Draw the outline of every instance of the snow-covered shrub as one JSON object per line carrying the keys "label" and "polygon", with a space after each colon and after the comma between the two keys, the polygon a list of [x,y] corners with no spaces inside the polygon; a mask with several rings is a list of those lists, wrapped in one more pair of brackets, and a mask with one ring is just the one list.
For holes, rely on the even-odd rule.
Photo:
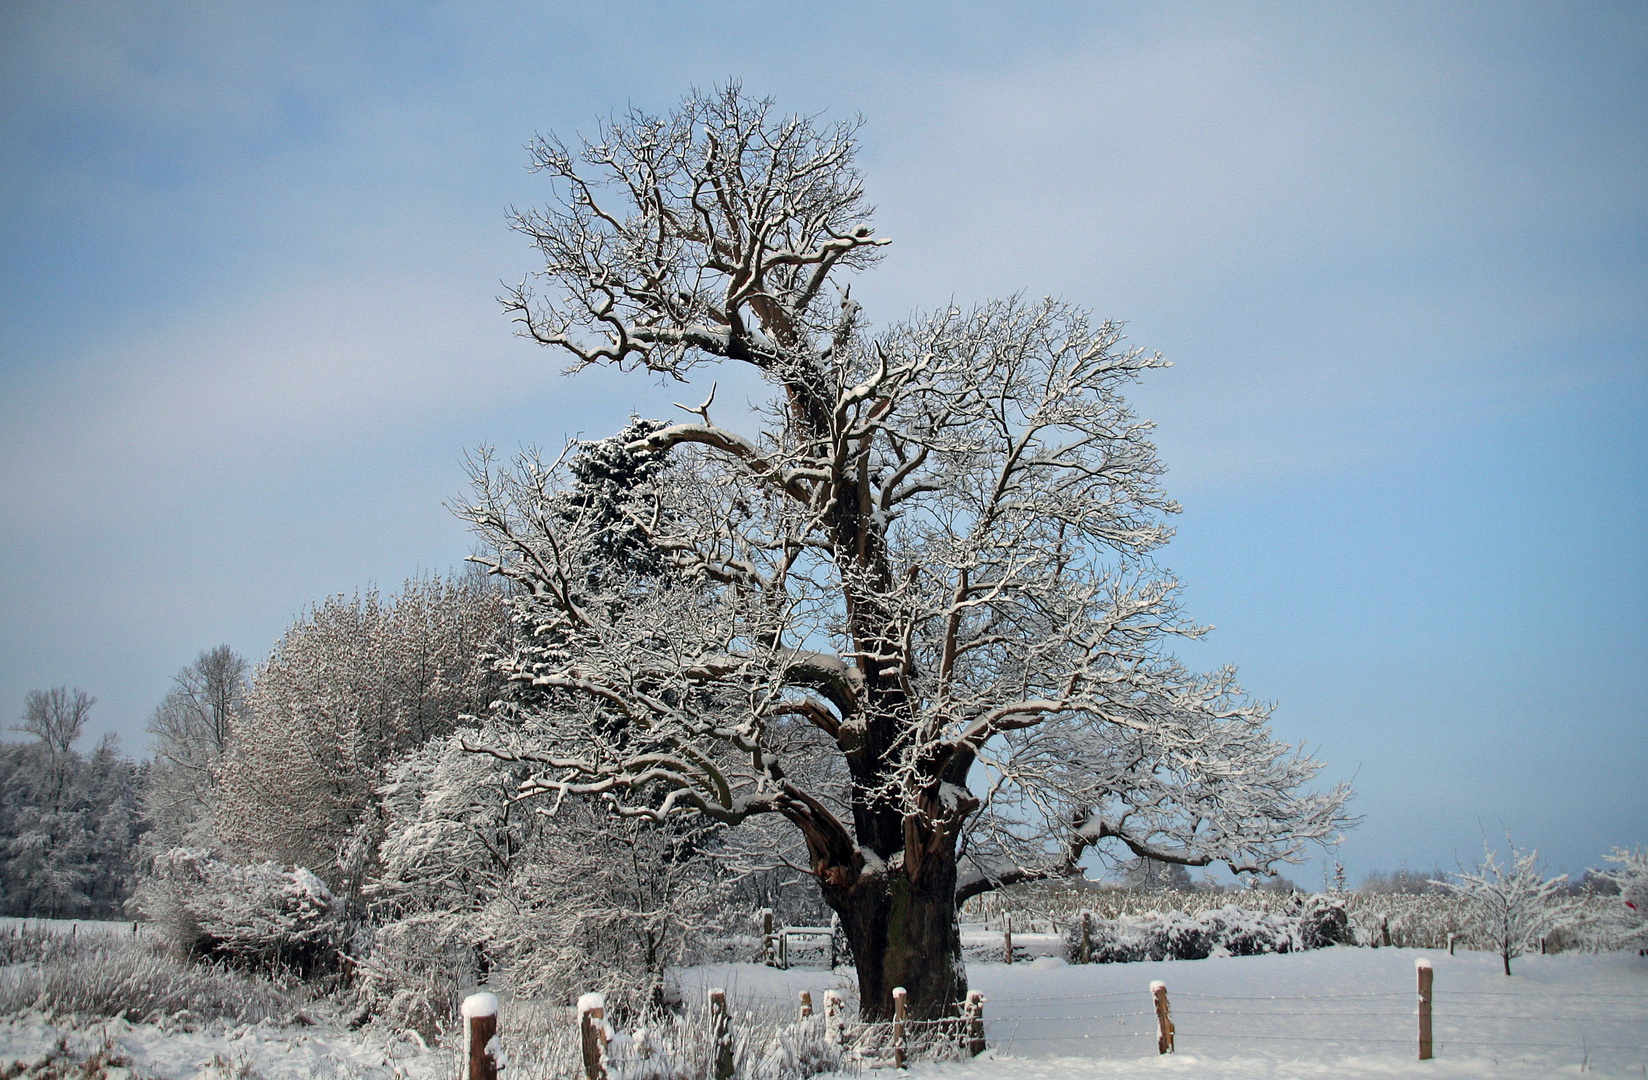
{"label": "snow-covered shrub", "polygon": [[1608,948],[1648,949],[1648,849],[1638,846],[1629,851],[1617,847],[1606,859],[1618,867],[1600,874],[1618,889],[1618,896],[1605,899],[1611,914],[1605,918],[1608,932]]}
{"label": "snow-covered shrub", "polygon": [[[1099,963],[1201,959],[1217,955],[1252,955],[1293,952],[1347,942],[1347,932],[1344,909],[1328,900],[1314,898],[1309,904],[1299,903],[1297,911],[1287,914],[1256,912],[1232,905],[1191,915],[1178,912],[1125,916],[1115,919],[1089,919],[1091,962]],[[1081,960],[1082,921],[1078,915],[1067,924],[1065,932],[1066,956],[1073,962]]]}
{"label": "snow-covered shrub", "polygon": [[1203,917],[1209,926],[1208,938],[1222,954],[1244,956],[1301,951],[1304,947],[1298,919],[1292,917],[1249,913],[1238,907],[1228,906]]}
{"label": "snow-covered shrub", "polygon": [[[1281,915],[1315,914],[1336,923],[1343,911],[1344,926],[1323,924],[1318,936],[1328,943],[1372,945],[1386,941],[1398,948],[1447,949],[1451,943],[1462,949],[1488,949],[1497,947],[1473,928],[1470,899],[1437,886],[1431,893],[1414,891],[1409,877],[1406,891],[1342,890],[1310,895],[1273,893],[1260,889],[1245,889],[1238,894],[1216,889],[1150,891],[1094,886],[1089,883],[1037,882],[970,899],[962,908],[962,922],[994,921],[1002,911],[1012,912],[1015,927],[1028,927],[1050,918],[1073,927],[1084,908],[1096,919],[1117,919],[1127,916],[1158,916],[1175,911],[1192,917],[1216,910],[1234,901],[1245,910]],[[1547,951],[1639,949],[1648,944],[1639,936],[1633,946],[1623,936],[1633,913],[1614,892],[1612,873],[1593,872],[1590,889],[1568,899],[1574,908],[1575,924],[1554,929],[1540,941]],[[1639,908],[1648,907],[1648,897],[1638,901]],[[1627,854],[1616,851],[1613,862]]]}
{"label": "snow-covered shrub", "polygon": [[461,736],[437,739],[394,763],[378,793],[384,830],[378,875],[363,890],[372,922],[369,944],[360,960],[360,989],[379,1019],[397,1028],[411,1028],[431,1037],[442,1019],[455,1013],[460,989],[478,976],[485,936],[480,912],[504,893],[517,856],[532,841],[540,821],[513,801],[507,777],[501,782],[463,749]]}
{"label": "snow-covered shrub", "polygon": [[608,814],[603,804],[566,799],[550,814],[518,796],[519,775],[504,771],[464,748],[478,736],[470,729],[436,741],[399,762],[382,790],[385,833],[379,875],[365,891],[377,929],[362,966],[365,988],[378,1011],[411,1018],[449,1014],[457,987],[451,977],[495,966],[500,987],[567,1005],[588,991],[606,994],[609,1019],[623,1022],[655,1012],[663,1003],[664,968],[693,958],[723,894],[715,868],[706,857],[707,827],[650,824]]}
{"label": "snow-covered shrub", "polygon": [[476,984],[478,973],[476,947],[462,934],[462,924],[443,913],[420,913],[371,928],[357,968],[360,979],[357,988],[377,1020],[392,1031],[414,1030],[427,1039],[435,1038],[456,1014],[465,988]]}
{"label": "snow-covered shrub", "polygon": [[[1233,902],[1248,911],[1296,915],[1311,894],[1274,891],[1264,888],[1227,889],[1207,886],[1187,889],[1131,889],[1079,881],[1057,880],[1016,885],[968,900],[961,909],[962,922],[994,921],[1003,911],[1011,913],[1015,926],[1027,926],[1049,919],[1062,923],[1084,909],[1097,918],[1114,919],[1129,915],[1149,915],[1175,911],[1191,915],[1217,910]],[[1350,906],[1355,900],[1355,894],[1324,893],[1320,896]]]}
{"label": "snow-covered shrub", "polygon": [[1350,929],[1348,914],[1341,900],[1336,896],[1313,895],[1304,901],[1304,907],[1299,916],[1300,924],[1299,934],[1304,949],[1313,949],[1336,945],[1354,945],[1354,938]]}
{"label": "snow-covered shrub", "polygon": [[498,957],[511,988],[523,993],[571,999],[592,989],[606,995],[609,1018],[626,1021],[655,1015],[664,1004],[664,969],[694,959],[719,893],[714,868],[699,850],[703,829],[690,826],[657,826],[564,806],[562,813],[545,831],[544,845],[519,866],[506,893],[494,899],[481,913],[487,947]]}
{"label": "snow-covered shrub", "polygon": [[175,848],[153,858],[150,873],[138,890],[138,906],[164,939],[196,959],[219,960],[251,970],[288,971],[305,978],[337,971],[348,936],[340,905],[322,881],[304,867],[283,867],[274,863],[234,864],[197,849]]}

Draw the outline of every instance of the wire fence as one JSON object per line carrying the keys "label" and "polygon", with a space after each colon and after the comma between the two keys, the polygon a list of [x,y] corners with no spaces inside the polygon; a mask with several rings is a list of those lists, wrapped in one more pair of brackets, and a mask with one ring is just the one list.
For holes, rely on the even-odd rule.
{"label": "wire fence", "polygon": [[[1416,990],[1299,994],[1232,994],[1168,990],[1173,1048],[1218,1047],[1227,1052],[1243,1043],[1331,1047],[1347,1052],[1419,1047],[1420,1000]],[[1599,1052],[1624,1053],[1631,1068],[1648,1063],[1648,993],[1538,993],[1437,989],[1429,997],[1434,1055],[1565,1051],[1582,1063]],[[989,998],[985,1024],[988,1040],[1001,1053],[1115,1053],[1131,1039],[1142,1053],[1163,1038],[1155,1008],[1128,1008],[1129,1001],[1142,1006],[1152,999],[1143,987],[1136,991],[1050,997],[994,995]]]}
{"label": "wire fence", "polygon": [[651,1032],[607,1032],[584,1058],[588,1080],[632,1080],[657,1074],[659,1060],[703,1060],[703,1080],[740,1075],[804,1075],[837,1069],[857,1074],[916,1061],[964,1060],[987,1047],[1004,1056],[1079,1056],[1132,1059],[1154,1052],[1208,1053],[1221,1057],[1266,1053],[1334,1060],[1360,1054],[1466,1059],[1512,1058],[1559,1070],[1596,1067],[1648,1071],[1648,989],[1567,993],[1561,990],[1480,990],[1435,984],[1436,972],[1422,961],[1416,987],[1265,994],[1172,989],[1159,981],[1137,989],[1048,994],[974,993],[950,1017],[905,1017],[902,991],[894,991],[894,1018],[860,1021],[849,997],[827,990],[816,1013],[811,991],[803,991],[786,1016],[729,1008],[724,991],[710,990],[708,1008],[688,1008],[673,1024]]}

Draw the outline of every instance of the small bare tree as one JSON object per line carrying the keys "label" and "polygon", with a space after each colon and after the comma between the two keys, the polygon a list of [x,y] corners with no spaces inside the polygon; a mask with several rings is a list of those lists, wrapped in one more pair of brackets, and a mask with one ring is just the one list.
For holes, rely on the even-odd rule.
{"label": "small bare tree", "polygon": [[156,738],[156,752],[165,760],[193,770],[202,768],[226,752],[243,708],[248,685],[249,668],[246,660],[225,644],[201,652],[194,661],[176,674],[173,689],[151,718],[147,731]]}
{"label": "small bare tree", "polygon": [[1546,880],[1539,871],[1537,849],[1523,853],[1511,846],[1509,867],[1499,862],[1496,851],[1484,844],[1484,857],[1474,869],[1450,874],[1451,881],[1432,882],[1470,901],[1472,930],[1502,957],[1505,976],[1511,976],[1511,960],[1523,954],[1528,947],[1573,920],[1579,908],[1576,901],[1566,898],[1566,874]]}
{"label": "small bare tree", "polygon": [[78,688],[71,690],[65,686],[57,686],[45,691],[34,690],[25,695],[25,709],[23,723],[16,729],[34,734],[56,754],[66,753],[80,736],[89,715],[89,711],[96,699]]}
{"label": "small bare tree", "polygon": [[[844,280],[881,257],[855,161],[854,127],[779,116],[735,88],[689,97],[676,113],[608,122],[575,153],[551,138],[534,144],[534,167],[558,183],[560,206],[513,218],[544,259],[544,272],[505,298],[526,336],[570,356],[574,368],[604,364],[683,380],[703,363],[752,365],[776,391],[765,424],[751,437],[715,423],[709,400],[622,448],[658,466],[622,494],[618,512],[572,501],[566,461],[476,462],[474,500],[462,510],[495,556],[486,565],[515,581],[518,643],[503,672],[538,697],[500,716],[476,749],[531,769],[520,794],[605,795],[618,813],[657,820],[692,812],[729,824],[774,814],[800,830],[810,871],[850,938],[866,1015],[886,1016],[901,985],[917,1018],[947,1013],[966,996],[956,911],[958,899],[1017,880],[1073,873],[1091,847],[1113,843],[1162,862],[1266,873],[1311,842],[1337,839],[1347,791],[1303,792],[1319,765],[1268,735],[1265,707],[1244,699],[1230,671],[1193,674],[1171,657],[1166,643],[1202,633],[1176,609],[1177,583],[1149,557],[1171,535],[1154,447],[1121,396],[1125,385],[1163,361],[1123,344],[1120,329],[1059,302],[997,301],[967,312],[953,307],[872,334]],[[616,517],[668,570],[626,580],[588,573],[611,546]]]}
{"label": "small bare tree", "polygon": [[180,843],[198,841],[192,834],[209,827],[218,784],[217,771],[242,722],[249,683],[249,665],[225,643],[202,653],[175,675],[173,688],[152,715],[146,729],[153,739],[156,761],[148,776],[144,798],[144,813],[152,828],[147,842],[161,851]]}

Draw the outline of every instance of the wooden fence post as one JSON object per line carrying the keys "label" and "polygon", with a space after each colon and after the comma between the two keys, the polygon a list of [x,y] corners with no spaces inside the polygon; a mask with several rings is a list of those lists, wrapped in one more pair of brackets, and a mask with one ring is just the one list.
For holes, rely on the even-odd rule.
{"label": "wooden fence post", "polygon": [[976,1057],[986,1049],[984,1033],[983,1004],[985,1000],[981,992],[974,990],[968,993],[964,1010],[968,1055]]}
{"label": "wooden fence post", "polygon": [[731,1023],[724,989],[716,988],[709,991],[714,1049],[714,1061],[713,1074],[716,1080],[731,1080],[734,1069],[734,1055],[731,1031]]}
{"label": "wooden fence post", "polygon": [[1003,911],[1002,920],[1004,946],[1004,963],[1009,964],[1013,963],[1012,931],[1011,926],[1011,912]]}
{"label": "wooden fence post", "polygon": [[467,996],[459,1007],[465,1030],[465,1060],[467,1064],[466,1080],[497,1080],[498,1071],[495,1050],[499,1001],[493,993],[481,992]]}
{"label": "wooden fence post", "polygon": [[832,973],[837,966],[836,936],[839,931],[840,922],[838,913],[831,912],[830,928],[831,932],[828,949],[828,968]]}
{"label": "wooden fence post", "polygon": [[604,997],[597,993],[587,993],[578,998],[577,1007],[585,1080],[607,1080],[605,1057],[607,1037],[607,1028],[604,1016]]}
{"label": "wooden fence post", "polygon": [[799,1019],[804,1022],[813,1016],[813,1004],[811,992],[808,990],[801,990],[799,993]]}
{"label": "wooden fence post", "polygon": [[1431,1060],[1433,1055],[1432,1005],[1434,972],[1430,960],[1422,957],[1416,960],[1418,987],[1418,1060]]}
{"label": "wooden fence post", "polygon": [[763,954],[763,962],[769,966],[774,966],[776,955],[776,944],[774,940],[774,914],[772,909],[764,908],[759,910],[762,932]]}
{"label": "wooden fence post", "polygon": [[893,1036],[894,1050],[894,1063],[896,1068],[904,1070],[907,1066],[906,1022],[907,990],[903,987],[895,987],[892,992],[894,1007]]}
{"label": "wooden fence post", "polygon": [[1077,959],[1079,963],[1087,964],[1092,962],[1092,912],[1083,910],[1080,917],[1080,935]]}
{"label": "wooden fence post", "polygon": [[1163,1055],[1174,1052],[1174,1026],[1171,1018],[1166,985],[1161,981],[1152,981],[1150,986],[1158,1023],[1158,1053]]}

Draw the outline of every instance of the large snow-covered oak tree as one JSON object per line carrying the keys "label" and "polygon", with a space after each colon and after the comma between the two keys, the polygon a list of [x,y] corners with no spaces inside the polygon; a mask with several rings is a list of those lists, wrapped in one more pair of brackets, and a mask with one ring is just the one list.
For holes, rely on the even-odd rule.
{"label": "large snow-covered oak tree", "polygon": [[[675,113],[608,121],[575,153],[551,138],[534,143],[534,167],[557,182],[558,206],[512,216],[546,265],[504,299],[526,336],[570,355],[573,369],[602,364],[684,380],[703,363],[753,365],[776,391],[760,431],[747,435],[714,422],[710,400],[624,447],[652,465],[619,509],[572,504],[565,462],[475,463],[475,497],[462,511],[495,554],[489,566],[517,583],[518,645],[503,670],[539,704],[502,712],[478,750],[532,768],[520,796],[603,796],[616,813],[654,819],[695,812],[729,824],[775,814],[801,831],[811,872],[851,938],[865,1015],[885,1016],[900,984],[916,1016],[944,1015],[964,995],[957,899],[1009,882],[1074,872],[1089,848],[1114,843],[1163,862],[1263,873],[1344,826],[1347,790],[1304,791],[1319,764],[1269,736],[1266,707],[1245,700],[1229,672],[1188,672],[1165,643],[1202,633],[1176,610],[1177,583],[1150,558],[1170,536],[1156,452],[1120,392],[1161,358],[1125,347],[1118,327],[1058,302],[1013,299],[939,312],[872,333],[844,280],[882,255],[855,165],[855,126],[781,116],[734,88],[689,97]],[[587,572],[610,546],[615,519],[663,557],[667,571],[624,582]]]}

